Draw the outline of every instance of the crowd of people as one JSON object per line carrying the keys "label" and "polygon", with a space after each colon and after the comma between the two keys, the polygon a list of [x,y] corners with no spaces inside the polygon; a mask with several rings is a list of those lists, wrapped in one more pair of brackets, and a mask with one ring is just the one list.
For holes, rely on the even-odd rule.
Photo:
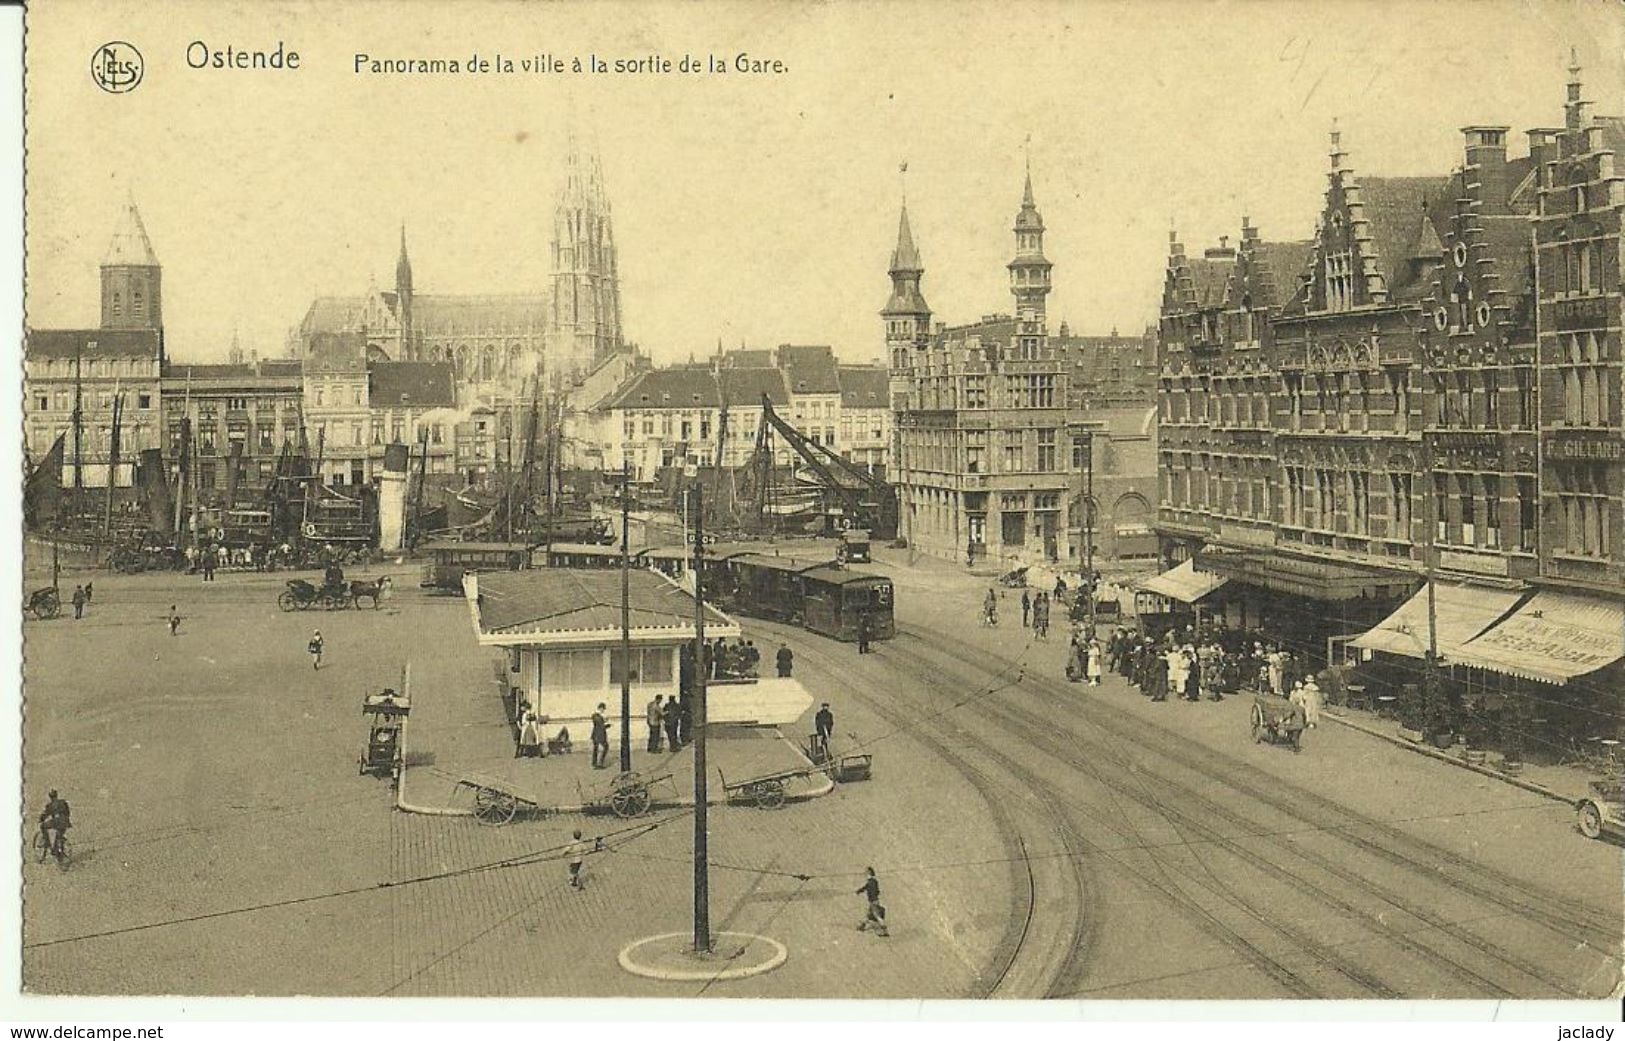
{"label": "crowd of people", "polygon": [[1266,692],[1289,699],[1302,710],[1306,726],[1317,726],[1324,698],[1315,673],[1306,660],[1260,634],[1245,631],[1188,626],[1168,630],[1159,639],[1120,625],[1103,642],[1080,633],[1073,636],[1073,652],[1067,667],[1068,677],[1098,686],[1101,675],[1107,671],[1120,675],[1153,701],[1219,699],[1241,692]]}

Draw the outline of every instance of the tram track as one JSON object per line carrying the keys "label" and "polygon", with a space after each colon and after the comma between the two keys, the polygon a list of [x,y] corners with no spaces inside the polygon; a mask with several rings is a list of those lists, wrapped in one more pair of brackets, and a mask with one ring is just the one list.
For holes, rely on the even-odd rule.
{"label": "tram track", "polygon": [[[1027,832],[1055,831],[1056,820],[1021,821],[1015,803],[999,798],[999,792],[1010,790],[1010,784],[997,778],[986,767],[973,762],[947,735],[914,726],[915,718],[897,707],[893,691],[881,691],[875,683],[846,669],[831,651],[812,642],[819,639],[795,627],[753,619],[751,624],[795,644],[798,657],[841,675],[848,688],[863,697],[867,707],[899,731],[905,731],[966,779],[983,795],[1005,848],[1020,853],[1011,859],[1011,886],[1015,905],[983,975],[983,984],[972,997],[1026,999],[1051,996],[1059,980],[1077,975],[1079,952],[1092,949],[1093,930],[1098,928],[1098,915],[1089,913],[1096,901],[1073,860],[1059,865],[1045,861],[1045,880],[1041,886],[1027,844]],[[1059,931],[1067,937],[1057,950],[1046,950],[1033,942],[1035,916],[1042,905],[1047,924],[1062,916],[1066,921]],[[1058,882],[1052,878],[1058,868],[1062,877]]]}
{"label": "tram track", "polygon": [[[1041,859],[1048,865],[1063,865],[1077,888],[1076,911],[1053,952],[1036,951],[1027,942],[1010,954],[1012,966],[1060,957],[1038,990],[1028,987],[1012,996],[1069,997],[1081,992],[1106,917],[1097,884],[1083,867],[1090,862],[1113,864],[1127,879],[1160,895],[1243,959],[1280,985],[1289,997],[1306,998],[1338,996],[1389,996],[1379,983],[1368,981],[1361,994],[1336,994],[1267,949],[1269,932],[1282,926],[1245,909],[1240,922],[1234,921],[1235,902],[1201,892],[1198,881],[1158,860],[1158,876],[1144,874],[1117,852],[1093,840],[1072,820],[1077,808],[1064,802],[1039,772],[1009,755],[999,744],[961,730],[955,738],[961,746],[973,746],[978,757],[992,762],[1019,782],[1019,787],[1000,783],[950,750],[940,708],[918,703],[911,715],[896,706],[896,689],[885,692],[890,701],[875,699],[872,687],[847,671],[846,681],[867,688],[872,708],[897,727],[965,765],[971,778],[992,803],[1000,796],[998,789],[1027,796],[1041,805],[1058,848]],[[1140,838],[1097,816],[1091,822],[1138,846]],[[1360,972],[1331,955],[1326,956],[1346,978],[1359,982]],[[829,661],[830,654],[799,643],[798,654]],[[1042,900],[1046,916],[1057,911],[1053,901]],[[786,627],[778,635],[796,635]]]}
{"label": "tram track", "polygon": [[[1210,750],[1175,743],[1171,734],[1138,725],[1109,709],[1073,697],[1068,697],[1066,718],[1086,722],[1094,735],[1067,728],[1064,739],[1056,732],[1056,720],[1000,698],[981,707],[1051,756],[1102,758],[1122,768],[1116,778],[1132,778],[1147,771],[1145,763],[1131,762],[1122,750],[1130,747],[1168,761],[1153,771],[1158,788],[1174,792],[1173,798],[1161,797],[1141,783],[1137,794],[1119,779],[1094,776],[1126,796],[1140,799],[1177,829],[1191,831],[1272,877],[1286,876],[1326,906],[1372,929],[1383,939],[1464,980],[1485,995],[1529,996],[1531,980],[1551,994],[1588,997],[1566,977],[1553,973],[1348,866],[1337,858],[1311,849],[1201,794],[1199,786],[1212,780],[1306,826],[1288,831],[1328,835],[1365,853],[1483,900],[1523,923],[1612,956],[1612,949],[1600,942],[1610,934],[1599,916],[1555,894],[1520,895],[1522,884],[1290,784],[1271,779],[1272,792],[1247,775],[1248,769]],[[888,648],[939,672],[942,658],[976,671],[992,671],[989,661],[969,656],[963,648],[904,627]],[[1028,694],[1065,695],[1069,686],[1054,679],[1034,675],[1026,686]],[[1385,920],[1390,908],[1426,926],[1410,934]],[[1352,832],[1343,819],[1377,832],[1386,842]],[[1199,774],[1197,786],[1171,776],[1181,767]],[[1307,951],[1319,961],[1325,952],[1310,937]],[[1240,830],[1239,838],[1218,830],[1215,821]],[[1250,847],[1258,842],[1271,848],[1269,857]],[[1483,871],[1483,879],[1463,877],[1467,870]],[[909,645],[917,642],[935,653],[936,658]],[[1373,992],[1394,989],[1379,982]],[[1327,884],[1316,875],[1330,876],[1336,882]]]}

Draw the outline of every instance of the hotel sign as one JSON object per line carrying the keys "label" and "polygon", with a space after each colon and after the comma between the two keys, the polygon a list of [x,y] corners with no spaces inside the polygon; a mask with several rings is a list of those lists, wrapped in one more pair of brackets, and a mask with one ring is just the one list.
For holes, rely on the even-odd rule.
{"label": "hotel sign", "polygon": [[1562,330],[1585,327],[1606,323],[1608,316],[1608,298],[1600,296],[1593,296],[1550,301],[1545,305],[1553,316],[1553,323],[1557,329]]}

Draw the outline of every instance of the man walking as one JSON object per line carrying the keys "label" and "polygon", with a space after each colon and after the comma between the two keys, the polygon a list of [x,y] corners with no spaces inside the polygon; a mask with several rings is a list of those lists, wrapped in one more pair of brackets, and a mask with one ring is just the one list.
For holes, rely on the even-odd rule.
{"label": "man walking", "polygon": [[793,663],[793,653],[786,643],[781,645],[776,654],[777,675],[781,678],[787,678],[791,676]]}
{"label": "man walking", "polygon": [[1024,588],[1021,597],[1021,605],[1023,621],[1022,623],[1024,628],[1028,628],[1032,607],[1032,602],[1028,590]]}
{"label": "man walking", "polygon": [[834,718],[828,702],[824,702],[815,716],[815,737],[819,750],[827,754],[829,740],[833,734]]}
{"label": "man walking", "polygon": [[569,886],[578,891],[584,889],[584,881],[582,875],[583,860],[586,853],[598,849],[601,843],[597,842],[590,844],[585,841],[580,830],[576,828],[573,832],[573,840],[567,849],[568,857]]}
{"label": "man walking", "polygon": [[181,621],[181,616],[179,616],[175,605],[170,605],[168,621],[169,630],[172,636],[177,636]]}
{"label": "man walking", "polygon": [[868,614],[866,612],[859,615],[857,630],[857,649],[859,654],[866,654],[870,652],[871,625]]}
{"label": "man walking", "polygon": [[867,867],[865,883],[854,892],[866,896],[867,904],[865,917],[858,927],[859,931],[866,931],[872,925],[876,934],[881,937],[889,936],[885,919],[887,910],[879,902],[880,888],[874,867]]}
{"label": "man walking", "polygon": [[74,610],[74,617],[76,621],[83,617],[83,613],[86,602],[86,595],[83,586],[76,586],[71,598]]}
{"label": "man walking", "polygon": [[607,768],[607,757],[609,752],[608,725],[605,715],[606,707],[604,703],[599,703],[591,718],[592,767],[596,769]]}
{"label": "man walking", "polygon": [[681,748],[679,731],[680,717],[680,707],[678,698],[674,696],[667,700],[663,709],[663,720],[668,746],[673,753]]}
{"label": "man walking", "polygon": [[307,650],[313,661],[313,669],[319,670],[322,658],[324,643],[319,629],[314,631],[312,637],[307,645]]}
{"label": "man walking", "polygon": [[646,719],[648,731],[647,750],[651,753],[658,753],[662,751],[662,743],[663,711],[662,706],[663,696],[658,694],[646,705]]}

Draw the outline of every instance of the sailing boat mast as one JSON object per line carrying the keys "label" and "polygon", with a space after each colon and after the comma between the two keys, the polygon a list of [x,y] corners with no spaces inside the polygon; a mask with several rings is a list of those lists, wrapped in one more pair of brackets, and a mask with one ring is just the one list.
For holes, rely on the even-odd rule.
{"label": "sailing boat mast", "polygon": [[74,405],[71,417],[73,440],[73,462],[74,466],[73,495],[73,513],[77,516],[82,509],[83,478],[82,465],[82,398],[83,394],[82,377],[82,364],[83,342],[76,338],[74,361]]}
{"label": "sailing boat mast", "polygon": [[104,541],[110,538],[111,532],[120,455],[121,424],[123,412],[124,396],[116,381],[112,405],[112,423],[110,433],[110,451],[107,475],[107,497],[103,529],[103,537]]}

